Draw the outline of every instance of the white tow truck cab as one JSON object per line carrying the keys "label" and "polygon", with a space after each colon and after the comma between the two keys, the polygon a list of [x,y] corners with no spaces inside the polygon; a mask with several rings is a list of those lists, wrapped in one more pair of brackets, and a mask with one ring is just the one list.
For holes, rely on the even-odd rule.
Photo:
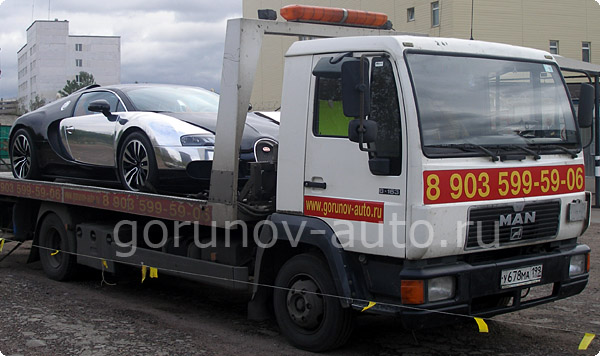
{"label": "white tow truck cab", "polygon": [[[590,193],[584,191],[584,170],[579,127],[591,126],[592,102],[580,101],[578,121],[562,75],[552,55],[542,51],[485,42],[401,35],[389,30],[234,18],[228,22],[209,200],[133,192],[55,182],[31,182],[0,175],[0,210],[13,213],[14,240],[34,239],[30,260],[39,258],[48,277],[65,281],[79,264],[114,273],[117,263],[150,266],[168,274],[236,290],[248,290],[252,294],[248,312],[251,319],[267,319],[272,309],[282,332],[297,347],[315,352],[342,346],[350,336],[356,311],[397,315],[407,328],[420,328],[454,321],[464,316],[492,316],[576,295],[585,288],[589,275],[589,247],[576,242],[590,222]],[[324,38],[293,43],[285,58],[277,161],[251,163],[251,180],[238,188],[239,149],[262,39],[267,34]],[[161,247],[156,244],[152,226],[175,222]],[[328,15],[336,21],[372,16],[339,8]],[[530,288],[539,288],[547,292],[534,298],[525,298]],[[137,229],[120,229],[133,223],[146,225]],[[582,86],[582,97],[589,97],[590,86]],[[216,246],[204,243],[216,237]],[[187,167],[193,177],[194,162]]]}
{"label": "white tow truck cab", "polygon": [[[458,319],[450,314],[490,316],[560,299],[582,292],[588,280],[590,248],[576,242],[589,225],[591,196],[584,189],[584,166],[578,124],[561,71],[549,53],[533,49],[469,40],[407,36],[381,36],[326,39],[295,42],[285,56],[277,182],[277,212],[270,217],[280,235],[272,238],[286,239],[280,231],[297,232],[315,245],[328,245],[319,252],[329,266],[343,305],[359,311],[370,305],[369,312],[397,314],[409,328],[431,326]],[[277,320],[288,338],[305,348],[296,328],[308,327],[297,320],[309,298],[295,306],[294,292],[289,292],[286,306],[292,322],[280,315]],[[279,286],[298,290],[311,283],[293,281]],[[581,112],[581,125],[590,127],[590,109]],[[545,291],[533,298],[524,298],[532,286]]]}

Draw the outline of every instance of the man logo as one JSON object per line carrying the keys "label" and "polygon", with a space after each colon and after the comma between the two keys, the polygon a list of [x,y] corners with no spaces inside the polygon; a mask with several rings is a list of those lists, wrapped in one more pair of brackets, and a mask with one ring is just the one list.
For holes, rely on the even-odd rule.
{"label": "man logo", "polygon": [[533,212],[517,213],[514,214],[500,215],[499,227],[507,226],[511,226],[520,225],[531,223],[535,223],[536,216],[536,212],[534,210]]}
{"label": "man logo", "polygon": [[522,226],[511,227],[510,240],[513,241],[519,240],[522,238],[523,228]]}

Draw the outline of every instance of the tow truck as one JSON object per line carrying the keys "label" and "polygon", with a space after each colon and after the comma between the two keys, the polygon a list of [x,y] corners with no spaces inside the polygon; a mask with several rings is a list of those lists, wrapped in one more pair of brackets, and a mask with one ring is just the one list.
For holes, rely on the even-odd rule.
{"label": "tow truck", "polygon": [[[66,280],[82,265],[113,273],[120,263],[156,268],[160,272],[221,287],[249,292],[248,317],[257,320],[274,316],[282,332],[295,347],[320,352],[342,346],[349,339],[357,312],[397,315],[406,328],[421,328],[455,321],[462,316],[488,317],[558,300],[581,293],[589,278],[590,247],[577,242],[590,223],[590,193],[585,191],[580,127],[591,126],[594,89],[583,84],[577,116],[559,69],[551,54],[537,50],[487,42],[403,35],[387,29],[358,26],[374,14],[341,9],[317,9],[298,6],[281,12],[293,21],[234,19],[228,21],[223,62],[217,132],[208,199],[131,192],[62,182],[18,180],[6,174],[0,175],[0,206],[11,218],[15,241],[33,240],[30,260],[40,259],[44,272],[55,280]],[[252,163],[250,181],[238,188],[238,161],[240,143],[262,40],[265,35],[301,36],[314,39],[295,42],[285,55],[278,152],[273,161]],[[545,288],[546,294],[534,299],[525,297],[529,289]],[[330,23],[352,19],[352,26],[318,22],[324,10]],[[197,167],[192,162],[187,170],[193,177]]]}

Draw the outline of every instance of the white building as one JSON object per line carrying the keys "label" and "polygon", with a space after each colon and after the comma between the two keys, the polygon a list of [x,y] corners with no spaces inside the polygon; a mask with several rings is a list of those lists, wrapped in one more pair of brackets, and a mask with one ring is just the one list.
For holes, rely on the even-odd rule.
{"label": "white building", "polygon": [[51,21],[35,20],[27,30],[27,43],[17,52],[18,58],[18,101],[27,107],[36,96],[45,99],[47,103],[56,99],[58,91],[62,89],[68,80],[74,80],[81,71],[88,72],[94,76],[96,83],[103,85],[115,84],[120,82],[120,36],[83,36],[69,35],[69,21]]}

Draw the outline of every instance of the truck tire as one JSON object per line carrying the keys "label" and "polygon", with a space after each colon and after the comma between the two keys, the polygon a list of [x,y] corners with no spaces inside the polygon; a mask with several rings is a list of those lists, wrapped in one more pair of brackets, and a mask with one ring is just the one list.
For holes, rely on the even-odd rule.
{"label": "truck tire", "polygon": [[65,226],[60,218],[55,213],[50,213],[44,217],[39,230],[39,253],[42,266],[45,273],[51,279],[59,281],[66,281],[72,277],[76,268],[75,239],[72,233],[67,232]]}
{"label": "truck tire", "polygon": [[319,352],[333,349],[342,346],[348,340],[354,325],[354,317],[351,308],[343,308],[339,299],[333,296],[337,294],[333,279],[326,263],[320,258],[311,254],[302,254],[294,257],[285,263],[280,270],[275,280],[274,299],[274,310],[277,321],[283,335],[296,347],[313,352]]}

